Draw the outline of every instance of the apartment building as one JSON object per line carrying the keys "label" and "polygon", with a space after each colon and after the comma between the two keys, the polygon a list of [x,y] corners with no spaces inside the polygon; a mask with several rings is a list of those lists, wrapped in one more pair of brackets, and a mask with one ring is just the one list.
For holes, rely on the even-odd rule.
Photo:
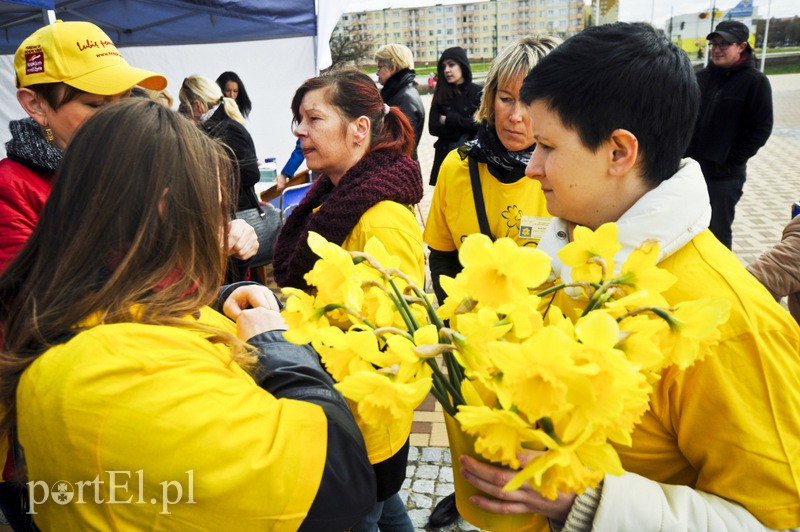
{"label": "apartment building", "polygon": [[[434,5],[412,8],[388,8],[380,10],[344,13],[333,34],[348,34],[357,39],[366,39],[372,43],[374,51],[383,44],[398,43],[408,46],[414,53],[416,64],[435,64],[443,50],[453,46],[462,46],[472,61],[490,60],[504,47],[518,37],[538,33],[554,35],[564,38],[581,31],[585,26],[584,0],[491,0],[450,5]],[[363,61],[369,63],[372,59],[371,52]]]}

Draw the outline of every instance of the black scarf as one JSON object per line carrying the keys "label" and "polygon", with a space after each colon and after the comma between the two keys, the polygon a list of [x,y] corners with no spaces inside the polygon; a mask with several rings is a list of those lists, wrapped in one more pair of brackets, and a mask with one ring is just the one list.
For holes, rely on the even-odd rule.
{"label": "black scarf", "polygon": [[40,172],[55,173],[62,157],[62,151],[46,141],[42,134],[40,126],[30,117],[19,120],[11,121],[9,127],[12,137],[5,145],[7,156],[11,159]]}
{"label": "black scarf", "polygon": [[367,210],[379,202],[388,200],[407,205],[417,204],[422,198],[421,176],[418,163],[402,153],[386,150],[381,150],[367,154],[355,165],[346,172],[336,186],[325,174],[316,180],[304,198],[287,219],[276,240],[273,263],[275,279],[279,286],[308,289],[304,276],[311,269],[318,258],[308,246],[307,239],[309,231],[317,232],[331,242],[341,245]]}
{"label": "black scarf", "polygon": [[479,128],[477,138],[461,146],[458,150],[462,160],[469,156],[479,162],[487,163],[492,174],[502,182],[515,182],[524,174],[524,170],[528,163],[535,147],[535,144],[523,150],[517,151],[510,151],[504,147],[497,135],[495,127],[484,120]]}

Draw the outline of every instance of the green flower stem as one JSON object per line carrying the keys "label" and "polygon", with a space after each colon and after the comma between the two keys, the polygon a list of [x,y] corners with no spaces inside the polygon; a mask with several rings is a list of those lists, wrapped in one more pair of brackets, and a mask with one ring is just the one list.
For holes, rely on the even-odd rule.
{"label": "green flower stem", "polygon": [[415,293],[419,298],[423,300],[429,318],[432,323],[435,324],[438,330],[442,329],[444,326],[444,324],[436,313],[430,301],[424,291],[420,290],[418,287],[414,286],[413,289]]}
{"label": "green flower stem", "polygon": [[453,398],[453,403],[446,401],[447,405],[457,406],[459,404],[466,404],[466,403],[462,395],[444,375],[438,365],[435,359],[426,359],[426,363],[432,368],[435,382],[438,379],[446,391]]}
{"label": "green flower stem", "polygon": [[409,332],[413,334],[416,329],[414,328],[414,324],[406,313],[402,310],[402,305],[398,299],[394,294],[388,294],[396,308],[397,308]]}
{"label": "green flower stem", "polygon": [[[410,308],[403,295],[392,278],[388,278],[389,282],[396,295],[396,301],[400,304],[402,308],[401,313],[405,313],[408,317],[408,321],[412,324],[413,328],[409,328],[409,331],[413,333],[415,330],[419,329],[419,325],[416,321]],[[397,310],[400,310],[399,306]]]}
{"label": "green flower stem", "polygon": [[434,374],[433,379],[434,383],[430,390],[432,394],[442,406],[442,407],[451,417],[456,415],[456,410],[450,403],[446,392],[442,391],[442,385],[441,381],[437,381],[438,377]]}
{"label": "green flower stem", "polygon": [[[448,370],[449,379],[454,388],[457,388],[460,396],[461,388],[460,384],[465,377],[462,369],[459,363],[455,359],[452,353],[446,353],[442,355]],[[462,404],[466,404],[462,397]]]}
{"label": "green flower stem", "polygon": [[563,289],[567,287],[568,285],[564,283],[562,283],[537,293],[536,296],[541,297],[548,295],[555,292]]}
{"label": "green flower stem", "polygon": [[591,297],[587,306],[582,313],[581,316],[582,317],[602,306],[611,294],[607,294],[607,292],[616,285],[620,284],[618,279],[613,279],[603,283]]}
{"label": "green flower stem", "polygon": [[670,314],[668,310],[660,307],[647,306],[632,309],[616,319],[618,323],[626,318],[649,312],[650,312],[666,321],[672,329],[676,324],[675,318]]}
{"label": "green flower stem", "polygon": [[338,304],[329,304],[324,307],[318,310],[320,316],[334,310],[342,310],[351,315],[355,317],[371,328],[376,330],[377,326],[373,324],[363,316],[356,311],[344,305]]}
{"label": "green flower stem", "polygon": [[385,334],[394,334],[403,336],[413,343],[414,339],[413,336],[407,331],[394,327],[381,327],[373,330],[373,333],[377,336],[382,336]]}
{"label": "green flower stem", "polygon": [[539,420],[540,424],[545,433],[558,443],[559,446],[564,446],[564,444],[558,436],[555,431],[552,421],[549,417],[544,417]]}

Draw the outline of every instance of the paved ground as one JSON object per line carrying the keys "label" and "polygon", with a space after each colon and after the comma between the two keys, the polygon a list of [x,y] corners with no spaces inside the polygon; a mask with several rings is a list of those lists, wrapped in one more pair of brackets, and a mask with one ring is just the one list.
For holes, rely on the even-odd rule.
{"label": "paved ground", "polygon": [[[770,77],[773,91],[775,114],[775,126],[771,137],[766,145],[748,164],[748,176],[743,197],[738,206],[734,229],[734,251],[744,264],[750,262],[780,240],[781,231],[789,219],[791,203],[800,199],[800,73]],[[453,477],[441,409],[430,397],[415,413],[415,421],[412,431],[407,479],[401,492],[415,526],[419,530],[432,530],[425,527],[431,508],[444,496],[453,491]],[[427,183],[433,158],[433,139],[425,131],[418,148],[424,181]],[[426,217],[430,204],[433,188],[427,185],[421,211]],[[444,530],[450,531],[477,530],[462,520]],[[430,96],[422,96],[427,109],[430,104]]]}

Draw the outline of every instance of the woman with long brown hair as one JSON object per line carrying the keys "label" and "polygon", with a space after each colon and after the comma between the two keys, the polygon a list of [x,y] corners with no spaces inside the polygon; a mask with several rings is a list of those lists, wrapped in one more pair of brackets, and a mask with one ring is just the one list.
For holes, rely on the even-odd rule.
{"label": "woman with long brown hair", "polygon": [[[293,346],[282,339],[283,324],[275,297],[265,288],[251,284],[227,286],[217,298],[225,267],[229,197],[224,186],[231,168],[223,148],[188,121],[153,101],[134,99],[100,110],[71,141],[36,229],[25,247],[0,278],[0,323],[2,334],[0,393],[4,405],[3,434],[14,425],[26,461],[31,513],[41,529],[179,528],[208,529],[298,528],[343,529],[358,521],[375,504],[374,476],[354,420],[310,346]],[[83,504],[62,504],[34,490],[48,490],[59,480],[63,493],[79,489]],[[218,300],[228,317],[207,306]]]}
{"label": "woman with long brown hair", "polygon": [[[292,103],[296,136],[300,139],[307,166],[321,174],[303,200],[292,212],[278,237],[273,264],[276,280],[280,286],[308,289],[304,276],[313,266],[317,258],[307,244],[308,232],[313,231],[348,250],[362,252],[370,237],[377,237],[390,253],[400,258],[400,268],[420,284],[424,277],[424,259],[421,230],[411,208],[423,197],[419,166],[410,156],[414,148],[414,133],[408,121],[399,108],[385,105],[375,84],[366,74],[353,70],[340,70],[307,80],[295,93]],[[358,531],[377,530],[377,526],[393,530],[414,530],[398,493],[405,476],[411,420],[407,426],[392,426],[381,432],[362,425],[369,456],[376,469],[378,484],[378,503],[371,514],[352,530]]]}

